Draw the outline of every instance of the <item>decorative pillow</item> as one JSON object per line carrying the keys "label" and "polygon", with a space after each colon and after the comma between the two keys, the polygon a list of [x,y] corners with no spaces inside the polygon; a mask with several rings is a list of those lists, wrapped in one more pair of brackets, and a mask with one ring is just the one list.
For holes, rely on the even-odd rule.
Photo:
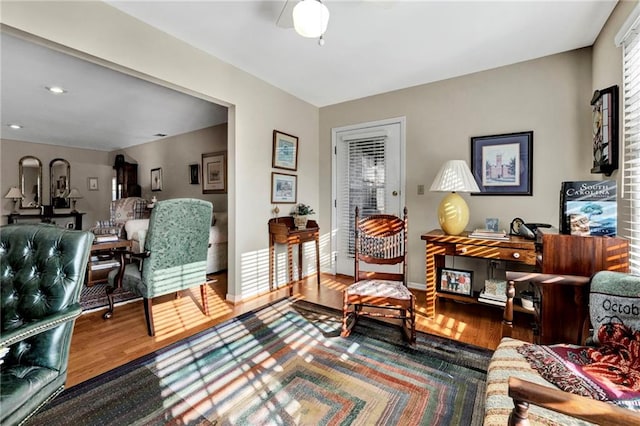
{"label": "decorative pillow", "polygon": [[[594,330],[600,330],[601,326],[607,324],[623,324],[635,331],[640,330],[640,276],[610,271],[600,271],[593,276],[591,280],[589,307],[591,322]],[[595,345],[602,343],[597,335],[593,335]]]}
{"label": "decorative pillow", "polygon": [[139,241],[141,240],[140,236],[140,232],[144,231],[145,235],[149,225],[149,219],[134,219],[126,222],[124,226],[125,226],[126,235],[129,240],[134,240]]}

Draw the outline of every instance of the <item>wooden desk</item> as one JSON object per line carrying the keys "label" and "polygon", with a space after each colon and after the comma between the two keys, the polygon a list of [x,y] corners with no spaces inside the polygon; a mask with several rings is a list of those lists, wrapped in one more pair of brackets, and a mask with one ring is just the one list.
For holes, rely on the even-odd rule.
{"label": "wooden desk", "polygon": [[312,220],[308,221],[306,229],[296,229],[294,225],[293,217],[287,216],[272,219],[268,221],[269,235],[269,287],[272,291],[273,286],[275,247],[275,243],[287,245],[288,279],[288,284],[290,287],[290,295],[293,295],[293,246],[298,244],[298,280],[302,279],[302,244],[309,241],[315,241],[316,271],[318,288],[320,284],[319,240],[319,228],[316,222]]}
{"label": "wooden desk", "polygon": [[536,246],[535,241],[526,239],[522,237],[513,236],[507,241],[472,238],[469,238],[467,231],[459,236],[451,236],[438,229],[425,233],[420,238],[426,242],[426,256],[425,260],[426,270],[426,315],[432,319],[435,315],[436,297],[441,297],[469,302],[477,302],[477,298],[440,293],[436,293],[437,268],[445,266],[445,256],[462,256],[489,259],[503,260],[536,266]]}

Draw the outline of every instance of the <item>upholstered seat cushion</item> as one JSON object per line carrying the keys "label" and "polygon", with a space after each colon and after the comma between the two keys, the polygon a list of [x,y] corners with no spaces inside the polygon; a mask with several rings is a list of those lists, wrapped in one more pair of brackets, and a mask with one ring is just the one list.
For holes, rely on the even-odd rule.
{"label": "upholstered seat cushion", "polygon": [[383,280],[376,279],[374,280],[365,280],[357,282],[349,286],[345,291],[348,296],[353,296],[357,295],[362,296],[370,296],[387,297],[402,300],[410,300],[412,296],[411,292],[408,289],[402,282],[397,281]]}

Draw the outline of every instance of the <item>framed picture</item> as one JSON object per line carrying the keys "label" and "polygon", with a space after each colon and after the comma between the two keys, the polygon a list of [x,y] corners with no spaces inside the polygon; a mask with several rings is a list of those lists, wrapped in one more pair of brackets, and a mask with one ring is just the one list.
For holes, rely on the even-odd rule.
{"label": "framed picture", "polygon": [[199,178],[200,175],[199,164],[190,164],[189,167],[190,172],[190,176],[189,180],[190,184],[198,184],[200,183]]}
{"label": "framed picture", "polygon": [[438,292],[450,293],[468,296],[472,296],[473,292],[473,286],[472,282],[473,275],[473,271],[439,267],[438,269],[436,286]]}
{"label": "framed picture", "polygon": [[298,140],[298,137],[281,132],[277,130],[273,130],[273,144],[272,167],[297,171]]}
{"label": "framed picture", "polygon": [[226,151],[219,152],[207,153],[202,154],[202,171],[203,175],[202,184],[202,192],[206,194],[221,194],[227,192],[227,174]]}
{"label": "framed picture", "polygon": [[533,131],[488,136],[471,137],[471,145],[472,173],[481,191],[471,195],[532,195],[533,145]]}
{"label": "framed picture", "polygon": [[153,168],[155,169],[151,169],[151,191],[161,191],[162,189],[162,169],[160,168]]}
{"label": "framed picture", "polygon": [[97,191],[99,190],[98,181],[98,177],[88,177],[87,180],[87,187],[89,191]]}
{"label": "framed picture", "polygon": [[593,167],[590,173],[602,173],[606,176],[610,176],[614,170],[618,169],[618,86],[612,86],[605,89],[595,91],[591,101],[592,110],[593,138],[592,148],[593,154]]}
{"label": "framed picture", "polygon": [[272,204],[280,203],[287,204],[295,204],[297,200],[297,176],[288,174],[272,172],[271,199]]}

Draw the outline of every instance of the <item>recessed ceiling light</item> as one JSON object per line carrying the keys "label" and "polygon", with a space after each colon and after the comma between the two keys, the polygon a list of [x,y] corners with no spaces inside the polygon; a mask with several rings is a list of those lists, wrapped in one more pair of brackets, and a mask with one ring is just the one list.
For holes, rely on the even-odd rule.
{"label": "recessed ceiling light", "polygon": [[16,130],[24,128],[22,127],[24,126],[17,124],[8,124],[8,128],[9,127],[13,129],[17,129]]}
{"label": "recessed ceiling light", "polygon": [[50,92],[54,94],[61,94],[66,93],[66,90],[61,87],[57,86],[46,86],[45,88]]}

